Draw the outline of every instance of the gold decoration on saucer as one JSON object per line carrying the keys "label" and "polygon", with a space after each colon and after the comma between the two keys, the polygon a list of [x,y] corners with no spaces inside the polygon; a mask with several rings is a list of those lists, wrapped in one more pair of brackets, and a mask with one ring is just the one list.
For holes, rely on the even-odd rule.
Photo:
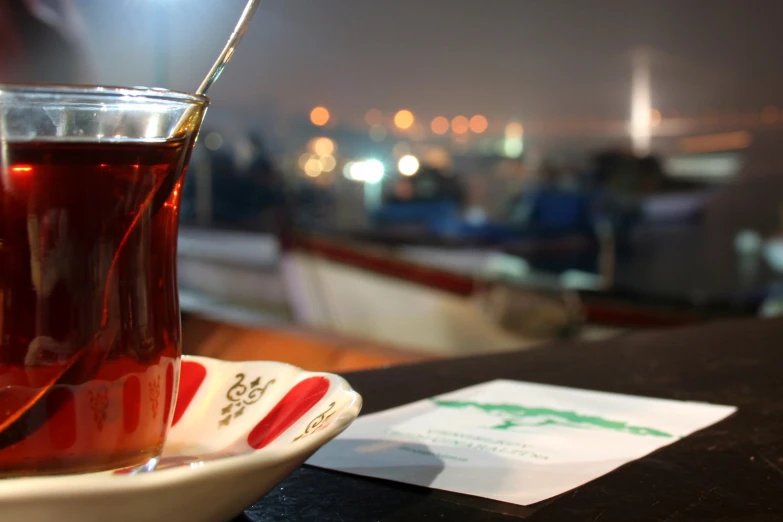
{"label": "gold decoration on saucer", "polygon": [[324,423],[337,412],[332,411],[336,405],[336,402],[332,402],[325,411],[314,418],[307,426],[304,432],[294,439],[295,442],[327,427],[328,426]]}
{"label": "gold decoration on saucer", "polygon": [[249,383],[245,383],[246,375],[243,373],[238,373],[235,377],[237,380],[228,390],[226,394],[228,404],[221,409],[221,415],[223,416],[218,423],[218,428],[230,425],[231,420],[241,416],[245,411],[245,407],[254,404],[260,400],[266,392],[269,386],[275,383],[275,379],[269,379],[262,387],[262,377],[258,376]]}

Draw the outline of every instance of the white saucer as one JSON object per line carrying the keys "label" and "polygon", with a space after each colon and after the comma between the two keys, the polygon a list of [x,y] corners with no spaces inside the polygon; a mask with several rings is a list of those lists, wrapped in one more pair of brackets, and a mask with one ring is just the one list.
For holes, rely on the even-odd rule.
{"label": "white saucer", "polygon": [[32,522],[220,522],[230,520],[259,499],[299,466],[315,451],[346,428],[358,415],[363,400],[340,376],[323,373],[311,373],[283,363],[258,361],[227,362],[201,357],[184,357],[174,418],[161,461],[155,471],[133,474],[110,472],[0,480],[0,520]]}

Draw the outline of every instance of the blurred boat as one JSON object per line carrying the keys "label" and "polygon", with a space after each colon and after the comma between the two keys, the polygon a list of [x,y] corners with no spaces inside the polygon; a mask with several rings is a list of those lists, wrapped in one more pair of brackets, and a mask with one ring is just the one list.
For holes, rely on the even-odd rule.
{"label": "blurred boat", "polygon": [[[415,348],[424,353],[448,355],[490,352],[522,348],[575,332],[582,321],[581,311],[575,301],[545,285],[527,290],[508,291],[509,287],[472,274],[476,267],[463,267],[462,271],[428,265],[402,254],[360,243],[326,238],[300,237],[283,250],[272,235],[209,231],[185,228],[181,232],[179,259],[182,309],[222,320],[264,325],[291,322],[400,346]],[[476,259],[478,266],[500,265],[493,253],[486,253],[483,259]],[[527,311],[515,318],[508,311],[520,304]],[[513,262],[510,257],[504,264],[508,271]]]}

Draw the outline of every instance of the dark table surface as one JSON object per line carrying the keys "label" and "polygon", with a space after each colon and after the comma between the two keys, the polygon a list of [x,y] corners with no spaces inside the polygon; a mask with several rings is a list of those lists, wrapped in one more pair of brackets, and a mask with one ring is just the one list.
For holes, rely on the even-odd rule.
{"label": "dark table surface", "polygon": [[710,324],[704,326],[630,334],[606,342],[561,344],[517,353],[448,360],[351,374],[346,377],[365,398],[365,413],[374,412],[493,379],[504,378],[655,397],[712,402],[739,406],[739,411],[727,419],[560,496],[526,508],[480,498],[327,471],[304,466],[234,522],[309,521],[329,522],[451,520],[462,522],[528,520],[532,522],[561,521],[639,522],[652,521],[783,521],[783,320],[750,320]]}

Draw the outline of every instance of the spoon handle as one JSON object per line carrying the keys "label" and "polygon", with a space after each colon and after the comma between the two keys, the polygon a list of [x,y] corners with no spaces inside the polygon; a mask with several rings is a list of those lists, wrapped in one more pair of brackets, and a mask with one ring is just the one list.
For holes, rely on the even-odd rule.
{"label": "spoon handle", "polygon": [[233,55],[237,46],[249,27],[254,14],[260,4],[260,0],[248,0],[246,5],[233,31],[220,54],[207,75],[198,88],[196,94],[203,95],[218,78]]}

